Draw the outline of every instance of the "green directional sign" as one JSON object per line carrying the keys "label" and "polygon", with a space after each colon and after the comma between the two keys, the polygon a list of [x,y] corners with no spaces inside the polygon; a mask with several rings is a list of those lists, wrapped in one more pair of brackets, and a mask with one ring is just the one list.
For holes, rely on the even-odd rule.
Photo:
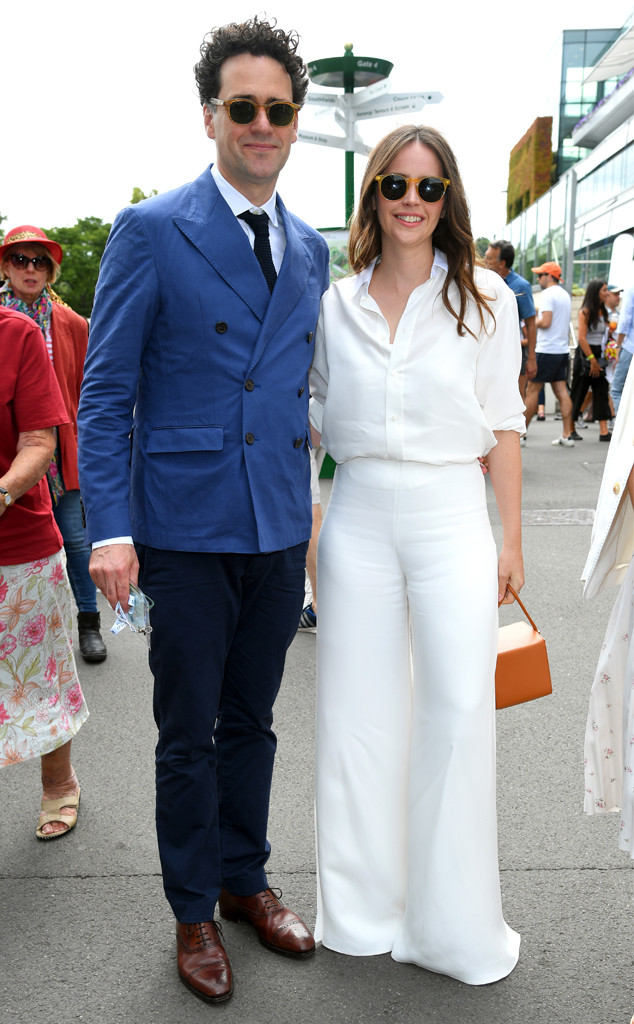
{"label": "green directional sign", "polygon": [[393,64],[389,61],[368,57],[356,57],[350,49],[341,57],[323,59],[312,62],[307,65],[309,76],[312,82],[318,85],[345,89],[350,92],[355,88],[371,85],[389,76],[393,68]]}
{"label": "green directional sign", "polygon": [[[317,85],[343,89],[345,94],[352,94],[356,88],[367,87],[387,78],[393,69],[393,63],[377,58],[354,56],[352,44],[345,44],[343,56],[316,60],[307,65],[309,77]],[[354,209],[354,151],[345,150],[345,195],[346,223],[348,223]]]}

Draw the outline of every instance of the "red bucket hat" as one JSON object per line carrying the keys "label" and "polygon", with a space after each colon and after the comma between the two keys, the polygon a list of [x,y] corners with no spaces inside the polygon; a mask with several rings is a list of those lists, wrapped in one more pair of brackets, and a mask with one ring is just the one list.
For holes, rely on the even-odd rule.
{"label": "red bucket hat", "polygon": [[37,243],[47,248],[53,258],[57,264],[61,264],[63,257],[63,251],[61,246],[55,241],[48,239],[47,235],[41,229],[31,225],[23,225],[12,229],[5,236],[4,242],[0,247],[0,260],[4,259],[4,256],[7,249],[21,242],[32,243]]}

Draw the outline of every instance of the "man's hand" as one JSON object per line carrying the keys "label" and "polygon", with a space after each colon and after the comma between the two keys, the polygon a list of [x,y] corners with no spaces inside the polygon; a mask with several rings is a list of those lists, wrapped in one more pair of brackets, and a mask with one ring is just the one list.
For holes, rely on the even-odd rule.
{"label": "man's hand", "polygon": [[536,376],[537,370],[537,361],[535,356],[528,356],[526,360],[525,367],[525,374],[528,380],[532,380]]}
{"label": "man's hand", "polygon": [[93,549],[90,558],[89,569],[91,577],[96,586],[104,595],[114,610],[119,601],[124,612],[128,610],[129,588],[130,582],[137,586],[138,580],[139,564],[134,546],[130,544],[112,544]]}

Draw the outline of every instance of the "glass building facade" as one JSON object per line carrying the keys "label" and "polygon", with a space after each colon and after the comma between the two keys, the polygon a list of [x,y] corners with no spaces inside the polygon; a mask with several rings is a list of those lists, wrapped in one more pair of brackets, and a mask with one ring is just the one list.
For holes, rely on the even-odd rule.
{"label": "glass building facade", "polygon": [[605,82],[583,82],[586,77],[603,54],[619,36],[621,29],[598,29],[594,30],[567,30],[563,32],[560,92],[559,99],[557,137],[556,174],[557,180],[576,162],[588,154],[589,150],[572,144],[572,131],[577,123],[614,88],[617,79],[611,79]]}
{"label": "glass building facade", "polygon": [[[583,290],[591,278],[608,276],[614,241],[618,235],[634,232],[634,72],[600,82],[585,82],[594,65],[624,30],[606,29],[563,32],[560,97],[558,119],[553,128],[554,138],[557,142],[556,161],[558,181],[552,188],[505,227],[504,235],[516,248],[516,270],[531,281],[531,268],[551,259],[562,264],[566,286]],[[587,129],[589,125],[605,126],[605,132]],[[586,127],[580,131],[579,123],[584,117]]]}

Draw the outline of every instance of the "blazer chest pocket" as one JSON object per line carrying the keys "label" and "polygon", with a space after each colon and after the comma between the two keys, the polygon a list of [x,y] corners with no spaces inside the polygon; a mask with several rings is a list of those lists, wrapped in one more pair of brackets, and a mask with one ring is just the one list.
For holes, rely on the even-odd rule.
{"label": "blazer chest pocket", "polygon": [[224,443],[224,428],[219,425],[202,426],[174,426],[154,428],[150,433],[146,449],[149,454],[222,451]]}

